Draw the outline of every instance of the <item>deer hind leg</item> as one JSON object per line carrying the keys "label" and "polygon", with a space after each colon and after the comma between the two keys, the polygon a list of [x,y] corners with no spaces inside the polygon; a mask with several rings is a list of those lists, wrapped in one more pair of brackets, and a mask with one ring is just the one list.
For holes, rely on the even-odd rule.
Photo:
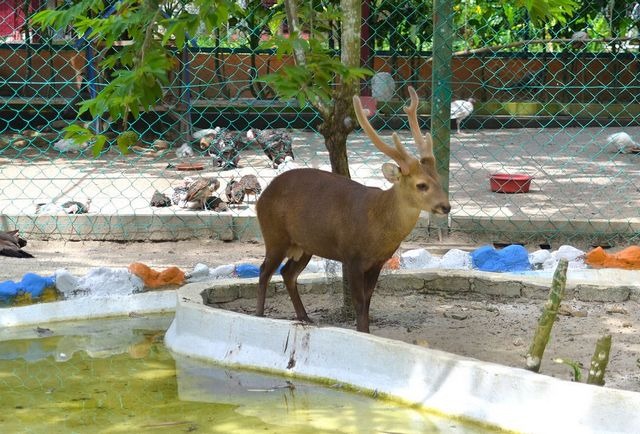
{"label": "deer hind leg", "polygon": [[343,272],[346,273],[351,292],[356,314],[357,326],[357,330],[361,332],[369,333],[369,323],[368,310],[366,301],[364,271],[361,265],[356,263],[345,264],[343,266]]}
{"label": "deer hind leg", "polygon": [[285,251],[277,251],[272,250],[267,251],[265,259],[261,265],[260,270],[257,295],[256,316],[264,316],[264,312],[266,297],[267,286],[272,276],[282,262],[285,257]]}
{"label": "deer hind leg", "polygon": [[295,310],[297,319],[301,321],[312,322],[308,316],[299,295],[297,287],[297,279],[299,275],[307,265],[312,256],[311,254],[302,253],[298,259],[290,258],[282,269],[282,274],[284,282]]}
{"label": "deer hind leg", "polygon": [[384,266],[384,262],[379,263],[381,264],[376,264],[367,270],[364,274],[364,295],[365,309],[368,314],[370,310],[370,302],[375,288],[382,268]]}

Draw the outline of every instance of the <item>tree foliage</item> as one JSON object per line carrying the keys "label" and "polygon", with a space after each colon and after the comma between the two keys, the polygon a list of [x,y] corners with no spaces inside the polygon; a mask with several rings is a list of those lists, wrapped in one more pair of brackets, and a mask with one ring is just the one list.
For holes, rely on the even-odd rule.
{"label": "tree foliage", "polygon": [[[121,120],[126,124],[129,117],[136,118],[141,112],[152,110],[161,101],[171,73],[179,66],[177,54],[200,36],[231,28],[243,35],[251,50],[272,49],[282,58],[303,52],[306,62],[287,66],[263,79],[281,98],[296,99],[301,106],[309,102],[317,108],[325,106],[336,97],[336,84],[355,81],[368,75],[367,69],[345,65],[339,56],[342,9],[338,0],[315,0],[296,3],[300,27],[282,34],[285,1],[249,0],[241,6],[236,0],[122,0],[116,1],[94,0],[72,0],[57,9],[38,12],[31,21],[38,27],[60,29],[71,28],[77,40],[91,42],[101,54],[100,70],[111,70],[111,76],[95,97],[85,101],[79,106],[79,114],[88,114],[93,118],[109,118],[114,121]],[[580,2],[576,0],[517,0],[514,4],[493,0],[456,0],[456,20],[464,20],[462,38],[469,47],[489,43],[488,34],[502,32],[506,39],[518,37],[529,19],[533,26],[564,26],[576,10],[593,20],[593,14],[605,7],[609,11],[608,26],[621,26],[626,18],[623,10],[628,2]],[[391,47],[404,52],[419,51],[429,47],[433,16],[431,2],[415,0],[390,1],[378,0],[373,3],[372,23],[377,48]],[[90,131],[75,126],[67,132],[80,139],[91,137]],[[98,137],[94,151],[99,154],[106,140]],[[129,42],[124,45],[118,43],[123,39]]]}
{"label": "tree foliage", "polygon": [[[77,40],[96,44],[96,48],[104,54],[99,65],[100,69],[112,70],[111,78],[95,97],[82,103],[78,114],[89,113],[93,119],[108,115],[114,121],[122,119],[125,124],[130,116],[136,118],[141,112],[150,110],[162,99],[164,86],[169,83],[169,74],[177,65],[176,52],[184,49],[190,37],[203,27],[208,31],[227,23],[230,15],[238,10],[239,6],[232,0],[161,1],[157,0],[122,0],[110,3],[102,0],[78,0],[57,9],[41,11],[32,18],[32,24],[45,28],[63,29],[71,28]],[[94,136],[89,130],[77,126],[67,130],[68,135],[80,141]],[[94,146],[94,154],[99,154],[106,141],[104,136],[97,136]],[[124,39],[127,44],[116,44]]]}

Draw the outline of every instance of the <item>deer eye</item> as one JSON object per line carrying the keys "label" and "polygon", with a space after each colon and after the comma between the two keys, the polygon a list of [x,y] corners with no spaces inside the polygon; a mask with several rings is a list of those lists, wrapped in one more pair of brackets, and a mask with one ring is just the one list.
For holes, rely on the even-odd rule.
{"label": "deer eye", "polygon": [[420,183],[416,185],[416,188],[420,191],[425,191],[425,192],[429,190],[429,186],[425,183]]}

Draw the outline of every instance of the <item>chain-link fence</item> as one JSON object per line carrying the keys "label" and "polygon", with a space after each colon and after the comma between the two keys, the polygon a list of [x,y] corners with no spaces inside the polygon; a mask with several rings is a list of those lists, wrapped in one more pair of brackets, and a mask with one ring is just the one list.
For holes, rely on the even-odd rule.
{"label": "chain-link fence", "polygon": [[[376,74],[363,84],[362,96],[372,94],[377,104],[372,123],[385,135],[407,128],[402,107],[408,98],[407,85],[415,86],[422,100],[421,122],[434,135],[439,162],[447,178],[453,210],[448,221],[450,232],[502,242],[543,243],[576,239],[595,244],[635,241],[638,228],[638,159],[639,71],[637,28],[639,14],[632,4],[600,9],[589,2],[568,23],[535,27],[524,10],[492,1],[434,2],[409,1],[364,1],[362,60]],[[0,54],[0,109],[2,116],[0,143],[0,211],[3,229],[17,227],[35,237],[90,239],[168,239],[209,236],[227,239],[255,236],[254,193],[249,175],[255,175],[262,189],[280,172],[296,165],[330,169],[328,154],[317,128],[321,118],[311,107],[300,108],[296,102],[280,100],[260,78],[279,69],[283,62],[260,45],[269,34],[287,32],[286,22],[274,29],[264,24],[283,7],[277,2],[246,1],[245,16],[210,34],[197,34],[188,50],[176,54],[176,69],[163,99],[153,112],[145,113],[127,126],[138,138],[128,155],[121,155],[115,146],[94,159],[89,148],[79,148],[64,139],[62,129],[75,120],[78,104],[96,95],[109,81],[112,73],[100,63],[106,54],[98,45],[59,32],[34,30],[24,18],[47,5],[43,1],[13,1],[13,7],[0,7]],[[368,185],[385,186],[379,167],[386,160],[358,131],[352,135],[347,147],[352,177]],[[491,192],[490,177],[496,173],[529,175],[532,179],[528,193],[506,194]],[[123,124],[103,119],[90,124],[114,140],[122,134]],[[452,120],[434,123],[430,113],[448,105],[452,98]],[[201,186],[207,194],[194,197],[186,192],[198,178],[218,180]],[[435,14],[446,28],[440,45],[432,39]],[[325,29],[328,48],[339,49],[339,32]],[[208,199],[208,187],[220,200]],[[426,235],[428,229],[421,225],[417,234]],[[331,2],[316,2],[313,7],[321,8]],[[404,140],[410,137],[409,131],[399,131]]]}

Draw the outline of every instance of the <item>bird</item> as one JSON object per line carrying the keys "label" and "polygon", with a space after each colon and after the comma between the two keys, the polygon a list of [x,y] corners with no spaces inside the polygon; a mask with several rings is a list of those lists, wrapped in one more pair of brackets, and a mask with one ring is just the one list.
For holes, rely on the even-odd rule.
{"label": "bird", "polygon": [[229,181],[226,187],[225,192],[228,204],[240,204],[243,202],[245,194],[244,187],[243,189],[241,184],[232,177]]}
{"label": "bird", "polygon": [[68,214],[85,214],[89,212],[89,207],[91,203],[91,199],[88,199],[86,204],[76,201],[67,201],[61,205],[63,210]]}
{"label": "bird", "polygon": [[571,44],[574,49],[581,49],[585,47],[587,42],[589,38],[589,36],[587,32],[583,30],[581,30],[573,33],[571,37],[572,42]]}
{"label": "bird", "polygon": [[188,182],[184,179],[182,184],[174,188],[172,193],[171,200],[172,204],[176,205],[180,205],[185,199],[191,181]]}
{"label": "bird", "polygon": [[257,177],[253,174],[249,174],[241,177],[238,183],[239,188],[242,188],[246,196],[253,195],[257,202],[257,196],[261,193],[262,189]]}
{"label": "bird", "polygon": [[301,167],[296,163],[295,163],[292,157],[288,156],[286,156],[283,162],[277,166],[276,171],[277,174],[280,174],[286,172],[286,171],[295,169]]}
{"label": "bird", "polygon": [[202,141],[208,141],[208,154],[213,157],[213,164],[223,170],[230,170],[238,167],[240,156],[240,149],[243,149],[246,145],[245,141],[240,140],[240,134],[228,131],[213,137],[206,137],[201,140],[201,148],[205,149]]}
{"label": "bird", "polygon": [[457,133],[461,133],[460,126],[461,122],[466,118],[473,112],[474,108],[475,98],[470,98],[467,100],[458,100],[452,101],[451,106],[450,118],[455,120],[457,129]]}
{"label": "bird", "polygon": [[208,197],[212,196],[215,191],[220,187],[220,183],[218,179],[214,177],[207,178],[203,177],[200,177],[189,184],[184,199],[184,207],[194,209],[204,209],[205,202]]}
{"label": "bird", "polygon": [[0,232],[0,255],[3,256],[19,258],[33,258],[34,256],[29,253],[21,249],[27,245],[27,241],[19,236],[19,230],[13,230],[11,231],[4,231]]}
{"label": "bird", "polygon": [[181,159],[194,156],[194,152],[190,145],[188,143],[184,143],[176,150],[176,154],[177,158]]}
{"label": "bird", "polygon": [[294,158],[292,147],[292,139],[290,134],[284,130],[280,129],[274,129],[262,130],[251,128],[246,135],[248,143],[257,143],[272,163],[274,169],[275,168],[284,161],[286,157]]}
{"label": "bird", "polygon": [[627,153],[640,153],[640,146],[630,135],[625,132],[620,132],[609,135],[607,139],[607,146],[614,145],[616,152]]}
{"label": "bird", "polygon": [[223,130],[219,127],[216,127],[212,129],[205,129],[199,130],[193,133],[193,138],[197,140],[201,139],[208,136],[216,136]]}

